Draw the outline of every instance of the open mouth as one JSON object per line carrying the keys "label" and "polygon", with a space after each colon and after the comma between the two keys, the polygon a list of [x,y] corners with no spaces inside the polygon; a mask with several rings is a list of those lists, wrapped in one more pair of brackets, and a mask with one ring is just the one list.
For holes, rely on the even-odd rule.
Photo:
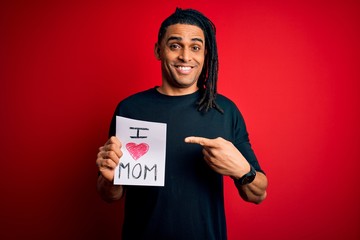
{"label": "open mouth", "polygon": [[178,67],[178,69],[183,71],[187,71],[191,70],[192,67],[188,66],[176,66],[177,69]]}
{"label": "open mouth", "polygon": [[186,74],[190,73],[193,67],[189,66],[180,66],[176,65],[175,67],[178,72],[182,74]]}

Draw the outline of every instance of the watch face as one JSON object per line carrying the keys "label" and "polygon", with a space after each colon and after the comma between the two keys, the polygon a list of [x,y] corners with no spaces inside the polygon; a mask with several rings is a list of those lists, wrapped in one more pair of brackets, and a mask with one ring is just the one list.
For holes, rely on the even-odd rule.
{"label": "watch face", "polygon": [[242,182],[243,186],[245,184],[251,183],[254,179],[255,177],[255,173],[254,175],[251,171],[248,176],[244,177],[243,181]]}
{"label": "watch face", "polygon": [[251,183],[255,178],[256,174],[256,170],[251,166],[251,168],[250,172],[243,176],[243,178],[241,180],[241,185],[243,185]]}
{"label": "watch face", "polygon": [[256,170],[251,166],[250,172],[249,172],[240,178],[241,179],[234,180],[235,184],[243,185],[251,183],[255,178],[256,176]]}

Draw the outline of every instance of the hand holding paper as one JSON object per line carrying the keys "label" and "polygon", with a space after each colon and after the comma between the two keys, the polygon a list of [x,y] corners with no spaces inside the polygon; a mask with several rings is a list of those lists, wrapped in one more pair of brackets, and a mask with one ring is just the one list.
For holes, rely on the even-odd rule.
{"label": "hand holding paper", "polygon": [[100,172],[105,179],[111,182],[113,181],[114,177],[114,172],[116,167],[119,163],[120,159],[121,158],[123,154],[121,150],[120,150],[122,145],[119,139],[118,138],[113,136],[103,145],[105,146],[100,147],[99,150],[96,163],[98,167]]}
{"label": "hand holding paper", "polygon": [[238,178],[250,171],[250,165],[244,157],[236,147],[230,142],[220,137],[213,139],[191,136],[184,139],[186,143],[200,144],[203,148],[204,159],[211,168],[215,171],[223,175],[234,177]]}

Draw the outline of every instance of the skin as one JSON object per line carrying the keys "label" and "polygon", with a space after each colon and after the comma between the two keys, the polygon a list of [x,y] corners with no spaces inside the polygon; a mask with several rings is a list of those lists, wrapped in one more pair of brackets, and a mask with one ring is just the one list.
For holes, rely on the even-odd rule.
{"label": "skin", "polygon": [[154,51],[157,59],[161,61],[162,79],[162,84],[158,89],[158,91],[164,94],[173,96],[190,94],[197,91],[197,82],[203,68],[205,57],[205,39],[203,31],[197,26],[182,24],[176,24],[168,27],[165,35],[160,43],[156,43]]}
{"label": "skin", "polygon": [[117,137],[113,136],[100,148],[97,157],[96,163],[98,167],[100,174],[98,178],[97,185],[97,189],[103,199],[109,202],[120,199],[123,195],[123,186],[119,185],[114,185],[113,182],[115,169],[117,165],[118,165],[123,154],[121,150],[120,150],[122,145],[120,141]]}
{"label": "skin", "polygon": [[[173,96],[179,96],[193,93],[198,90],[197,82],[203,68],[206,52],[205,39],[203,31],[197,26],[182,24],[176,24],[168,27],[165,35],[161,42],[155,44],[154,52],[157,59],[161,61],[162,79],[162,85],[156,89],[163,94]],[[184,141],[190,144],[198,144],[203,147],[204,161],[215,171],[223,175],[238,179],[250,171],[250,166],[248,162],[232,143],[221,138],[211,139],[193,136],[195,137],[187,137]],[[123,187],[119,185],[113,185],[115,167],[118,165],[123,154],[120,149],[122,144],[120,140],[115,137],[111,137],[99,150],[96,162],[99,169],[100,174],[98,178],[97,188],[102,198],[109,202],[120,199],[123,195],[124,191]],[[262,202],[266,197],[266,190],[268,183],[266,176],[260,172],[257,172],[255,180],[249,184],[241,186],[237,186],[240,196],[246,201],[256,203]]]}
{"label": "skin", "polygon": [[[250,166],[248,162],[236,147],[230,142],[222,138],[211,139],[200,137],[187,137],[184,142],[189,143],[198,144],[203,147],[203,151],[204,159],[209,166],[215,171],[222,175],[229,176],[237,180],[250,171]],[[257,172],[254,181],[247,185],[237,186],[240,196],[246,201],[258,204],[262,202],[266,197],[266,190],[268,183],[266,176],[262,172]]]}

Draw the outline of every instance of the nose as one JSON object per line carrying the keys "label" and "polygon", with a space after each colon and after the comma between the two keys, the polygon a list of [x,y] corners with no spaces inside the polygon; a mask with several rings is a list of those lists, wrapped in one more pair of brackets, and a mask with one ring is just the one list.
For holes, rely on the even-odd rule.
{"label": "nose", "polygon": [[189,49],[183,48],[178,57],[180,57],[178,58],[184,62],[187,62],[191,60],[191,53]]}

